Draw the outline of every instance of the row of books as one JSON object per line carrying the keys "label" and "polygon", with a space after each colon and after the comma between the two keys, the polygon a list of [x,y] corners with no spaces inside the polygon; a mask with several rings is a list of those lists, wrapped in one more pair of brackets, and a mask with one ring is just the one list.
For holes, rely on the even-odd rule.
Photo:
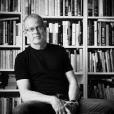
{"label": "row of books", "polygon": [[91,98],[95,98],[106,99],[114,101],[114,86],[113,82],[108,81],[108,79],[103,79],[99,80],[89,80],[88,92],[88,96]]}
{"label": "row of books", "polygon": [[12,114],[14,108],[18,105],[22,103],[21,98],[19,97],[1,97],[0,100],[0,114]]}
{"label": "row of books", "polygon": [[9,73],[8,78],[7,84],[4,89],[17,89],[17,85],[15,75],[14,74],[10,74]]}
{"label": "row of books", "polygon": [[82,72],[83,70],[83,49],[72,50],[71,48],[71,50],[67,49],[67,50],[71,63],[72,66],[74,71],[77,72]]}
{"label": "row of books", "polygon": [[4,89],[5,87],[8,83],[8,74],[5,72],[0,72],[0,89]]}
{"label": "row of books", "polygon": [[114,72],[114,49],[108,49],[102,50],[104,49],[100,49],[96,50],[88,51],[88,71],[91,72]]}
{"label": "row of books", "polygon": [[21,38],[20,35],[21,37],[20,33],[21,35],[21,30],[20,23],[16,23],[16,21],[14,20],[9,20],[7,21],[0,21],[0,45],[20,45],[21,43]]}
{"label": "row of books", "polygon": [[78,46],[82,44],[82,26],[80,21],[79,21],[76,23],[72,23],[69,21],[63,21],[62,24],[63,28],[62,26],[63,30],[63,34],[62,32],[63,36],[63,46],[67,46],[72,45]]}
{"label": "row of books", "polygon": [[42,16],[81,16],[83,12],[83,0],[25,0],[24,2],[25,6],[24,10],[25,14],[24,14],[25,16],[30,14],[32,13],[36,13],[41,15]]}
{"label": "row of books", "polygon": [[8,89],[6,90],[11,89],[9,90],[15,89],[16,90],[17,89],[17,85],[15,75],[13,74],[9,74],[6,72],[0,72],[0,89]]}
{"label": "row of books", "polygon": [[112,0],[88,0],[88,16],[114,16],[114,1]]}
{"label": "row of books", "polygon": [[0,11],[3,12],[20,12],[21,10],[21,0],[0,0]]}
{"label": "row of books", "polygon": [[89,20],[88,23],[88,45],[99,46],[107,46],[111,45],[110,46],[114,45],[114,22],[113,22],[110,20],[103,20],[99,19],[98,21],[94,20],[95,21]]}
{"label": "row of books", "polygon": [[16,55],[21,51],[19,50],[13,50],[9,49],[11,50],[0,50],[0,69],[13,69],[14,67],[15,59]]}

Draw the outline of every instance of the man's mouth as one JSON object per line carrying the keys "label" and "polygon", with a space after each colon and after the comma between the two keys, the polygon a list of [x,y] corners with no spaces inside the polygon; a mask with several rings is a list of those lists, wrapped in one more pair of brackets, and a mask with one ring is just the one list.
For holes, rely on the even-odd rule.
{"label": "man's mouth", "polygon": [[40,36],[34,36],[34,38],[40,38]]}

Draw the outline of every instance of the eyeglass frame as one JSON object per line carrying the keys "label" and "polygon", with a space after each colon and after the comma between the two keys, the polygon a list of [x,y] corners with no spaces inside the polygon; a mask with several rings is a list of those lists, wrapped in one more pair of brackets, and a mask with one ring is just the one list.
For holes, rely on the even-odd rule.
{"label": "eyeglass frame", "polygon": [[28,32],[32,33],[36,30],[39,31],[43,30],[44,27],[42,26],[38,26],[34,27],[31,27],[27,29],[26,27],[25,31]]}

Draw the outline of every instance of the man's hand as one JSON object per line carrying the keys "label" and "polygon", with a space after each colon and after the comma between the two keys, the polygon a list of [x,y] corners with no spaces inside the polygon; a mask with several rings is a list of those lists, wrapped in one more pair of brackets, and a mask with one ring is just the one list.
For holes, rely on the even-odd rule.
{"label": "man's hand", "polygon": [[51,104],[53,108],[56,113],[57,114],[66,114],[65,107],[64,105],[65,101],[61,100],[58,98],[54,96],[51,101]]}
{"label": "man's hand", "polygon": [[66,112],[68,113],[66,114],[76,114],[77,109],[79,105],[77,101],[76,102],[68,101],[64,101],[67,103],[64,104]]}

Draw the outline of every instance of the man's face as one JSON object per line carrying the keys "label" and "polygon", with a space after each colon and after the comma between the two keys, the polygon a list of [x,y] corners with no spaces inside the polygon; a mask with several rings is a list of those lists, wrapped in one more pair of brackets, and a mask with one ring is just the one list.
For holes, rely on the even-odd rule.
{"label": "man's face", "polygon": [[29,18],[31,19],[26,20],[25,25],[27,36],[28,39],[29,37],[30,44],[35,45],[39,44],[37,45],[41,44],[44,40],[46,40],[45,36],[45,32],[44,28],[42,24],[38,22],[38,20],[34,18]]}

